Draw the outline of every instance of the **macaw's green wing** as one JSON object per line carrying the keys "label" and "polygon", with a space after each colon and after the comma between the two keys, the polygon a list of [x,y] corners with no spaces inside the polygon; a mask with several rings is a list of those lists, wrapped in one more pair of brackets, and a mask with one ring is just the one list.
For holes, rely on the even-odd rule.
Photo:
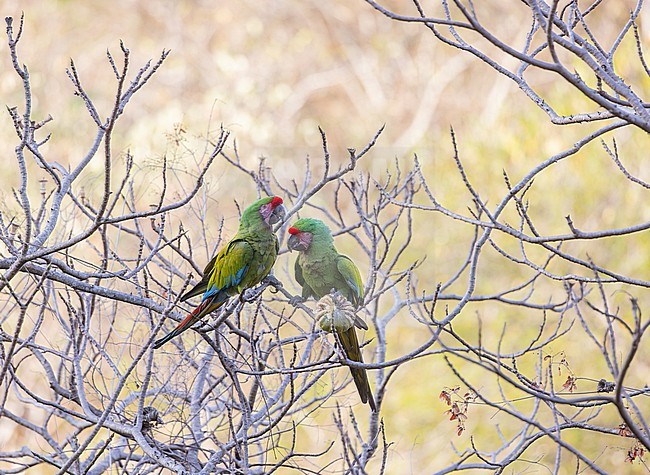
{"label": "macaw's green wing", "polygon": [[[235,286],[239,284],[246,271],[241,271],[242,263],[250,263],[253,255],[253,248],[245,241],[237,239],[230,242],[215,255],[205,267],[201,281],[181,297],[181,302],[198,295],[204,295],[210,287],[213,293],[223,289],[225,283],[227,287],[231,287],[230,283],[236,281]],[[213,281],[217,275],[216,288],[214,287],[215,281]]]}
{"label": "macaw's green wing", "polygon": [[181,303],[195,296],[203,295],[207,289],[208,283],[209,278],[219,254],[216,254],[205,267],[201,281],[183,295],[180,299]]}
{"label": "macaw's green wing", "polygon": [[299,262],[299,261],[298,257],[295,261],[294,268],[294,275],[296,280],[299,285],[304,286],[305,284],[304,278],[302,270],[302,267]]}
{"label": "macaw's green wing", "polygon": [[[357,267],[351,259],[343,255],[339,255],[337,262],[337,268],[348,287],[348,292],[343,292],[344,296],[349,299],[354,306],[358,307],[363,303],[364,291],[360,273]],[[367,324],[359,317],[355,315],[355,326],[364,330],[368,330]]]}
{"label": "macaw's green wing", "polygon": [[301,295],[304,300],[312,296],[316,299],[316,296],[312,288],[306,283],[303,275],[302,266],[301,267],[298,257],[295,262],[294,268],[294,272],[295,278],[297,282],[302,288],[302,293]]}
{"label": "macaw's green wing", "polygon": [[[346,355],[348,359],[357,362],[363,363],[361,352],[359,346],[355,328],[352,327],[345,331],[337,331],[337,335]],[[364,369],[350,367],[351,373],[363,404],[368,402],[373,412],[377,411],[376,406],[369,383],[367,375]]]}
{"label": "macaw's green wing", "polygon": [[350,291],[346,297],[350,299],[352,304],[358,307],[363,302],[364,290],[359,270],[352,260],[346,256],[340,255],[337,261],[337,269],[345,281]]}
{"label": "macaw's green wing", "polygon": [[254,259],[254,250],[252,246],[244,240],[237,239],[232,241],[216,255],[208,275],[206,289],[203,295],[203,300],[210,299],[219,293],[225,293],[229,295],[233,295],[242,291],[241,284],[244,281]]}

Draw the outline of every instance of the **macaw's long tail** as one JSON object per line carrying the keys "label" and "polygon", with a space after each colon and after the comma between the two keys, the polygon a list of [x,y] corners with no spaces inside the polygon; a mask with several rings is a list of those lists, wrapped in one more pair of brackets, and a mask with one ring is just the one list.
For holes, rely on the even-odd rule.
{"label": "macaw's long tail", "polygon": [[[350,367],[351,373],[361,399],[363,403],[368,403],[373,412],[377,412],[376,404],[371,390],[366,372],[364,369]],[[353,326],[345,331],[338,331],[337,333],[348,359],[358,362],[363,363],[361,352],[359,346],[355,328]]]}
{"label": "macaw's long tail", "polygon": [[156,349],[180,334],[189,328],[204,316],[219,308],[227,301],[227,297],[218,299],[214,298],[205,300],[183,319],[177,327],[165,336],[155,341],[153,345],[154,349]]}

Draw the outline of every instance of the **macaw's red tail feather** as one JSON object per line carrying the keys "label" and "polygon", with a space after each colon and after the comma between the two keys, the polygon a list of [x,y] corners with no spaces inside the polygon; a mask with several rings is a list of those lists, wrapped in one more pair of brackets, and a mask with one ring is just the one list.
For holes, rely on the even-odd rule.
{"label": "macaw's red tail feather", "polygon": [[189,314],[183,319],[177,327],[165,336],[155,341],[153,347],[156,349],[180,334],[190,327],[204,316],[220,307],[224,302],[215,302],[211,299],[210,299],[203,302],[198,306]]}

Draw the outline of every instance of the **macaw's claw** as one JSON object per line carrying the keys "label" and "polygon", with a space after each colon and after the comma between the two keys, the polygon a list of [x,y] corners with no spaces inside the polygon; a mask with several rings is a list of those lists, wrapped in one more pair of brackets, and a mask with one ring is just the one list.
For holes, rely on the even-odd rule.
{"label": "macaw's claw", "polygon": [[299,295],[294,295],[296,296],[292,296],[289,300],[290,305],[294,306],[295,307],[302,303],[306,301],[306,299]]}
{"label": "macaw's claw", "polygon": [[283,286],[282,282],[280,281],[272,275],[269,275],[264,278],[263,283],[265,283],[273,287],[277,293]]}
{"label": "macaw's claw", "polygon": [[249,303],[253,302],[260,296],[260,292],[256,289],[246,289],[245,291],[240,294],[240,301],[244,303]]}

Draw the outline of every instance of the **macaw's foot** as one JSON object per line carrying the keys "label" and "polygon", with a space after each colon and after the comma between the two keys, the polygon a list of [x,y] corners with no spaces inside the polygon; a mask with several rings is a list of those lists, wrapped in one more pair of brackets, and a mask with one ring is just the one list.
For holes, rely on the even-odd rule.
{"label": "macaw's foot", "polygon": [[268,284],[268,285],[273,287],[275,292],[279,291],[283,286],[282,282],[281,282],[276,278],[272,275],[268,275],[263,279],[262,283]]}
{"label": "macaw's foot", "polygon": [[241,302],[246,303],[250,303],[254,301],[260,296],[260,292],[256,289],[258,288],[253,288],[251,289],[246,289],[240,294],[239,298]]}
{"label": "macaw's foot", "polygon": [[299,305],[306,301],[302,296],[298,295],[294,296],[292,296],[289,300],[290,305],[294,306],[294,307]]}

